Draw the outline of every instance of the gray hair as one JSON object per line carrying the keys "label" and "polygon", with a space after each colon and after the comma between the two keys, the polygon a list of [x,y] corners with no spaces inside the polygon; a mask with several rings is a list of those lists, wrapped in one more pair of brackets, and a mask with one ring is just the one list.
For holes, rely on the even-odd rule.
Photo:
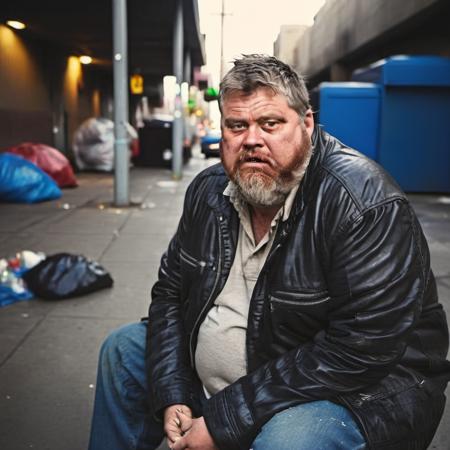
{"label": "gray hair", "polygon": [[233,61],[234,65],[224,77],[220,84],[219,101],[219,107],[222,111],[223,100],[230,94],[237,91],[241,91],[247,94],[250,94],[260,87],[266,87],[272,89],[274,93],[284,95],[287,99],[288,105],[297,112],[302,119],[310,107],[308,92],[303,77],[298,74],[293,68],[274,57],[258,54],[252,54],[248,55],[242,55],[242,57]]}

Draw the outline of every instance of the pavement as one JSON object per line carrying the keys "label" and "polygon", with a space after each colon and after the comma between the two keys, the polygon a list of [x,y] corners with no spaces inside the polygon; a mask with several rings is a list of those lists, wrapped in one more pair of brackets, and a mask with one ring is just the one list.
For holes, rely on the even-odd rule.
{"label": "pavement", "polygon": [[[215,161],[202,159],[196,152],[185,169],[182,181],[172,181],[169,170],[153,168],[132,168],[130,178],[131,199],[134,205],[126,208],[116,208],[111,204],[113,197],[113,177],[108,174],[78,173],[79,188],[65,190],[61,200],[32,205],[0,204],[0,257],[11,256],[22,250],[42,251],[48,255],[60,252],[81,254],[100,262],[112,275],[115,286],[83,297],[59,301],[32,300],[19,302],[0,309],[0,450],[82,450],[87,448],[96,377],[97,356],[100,345],[109,332],[121,325],[137,321],[147,315],[151,287],[155,281],[160,257],[176,228],[181,211],[185,189],[195,174]],[[450,317],[450,196],[415,195],[411,197],[429,243],[441,301]],[[446,412],[430,449],[450,450],[450,404]]]}

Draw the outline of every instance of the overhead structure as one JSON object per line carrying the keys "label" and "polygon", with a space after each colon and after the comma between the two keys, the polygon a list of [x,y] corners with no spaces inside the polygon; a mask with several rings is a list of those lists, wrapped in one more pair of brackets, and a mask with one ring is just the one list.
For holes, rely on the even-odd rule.
{"label": "overhead structure", "polygon": [[[41,61],[48,62],[48,83],[55,85],[51,72],[61,70],[53,55],[72,55],[85,61],[92,57],[90,67],[94,67],[111,77],[114,71],[115,118],[117,131],[115,147],[125,146],[126,134],[123,133],[124,121],[128,120],[128,103],[129,75],[139,75],[140,92],[149,98],[157,92],[165,75],[176,75],[179,85],[184,80],[193,79],[193,70],[205,64],[204,37],[200,33],[197,0],[167,0],[163,2],[144,0],[82,0],[63,2],[59,0],[4,0],[0,13],[0,20],[3,24],[12,19],[25,23],[27,27],[21,31],[23,38],[33,43]],[[128,164],[123,164],[126,153],[122,148],[115,157],[117,163],[115,199],[118,204],[128,204],[127,180]],[[183,141],[183,127],[174,123],[174,177],[180,177],[180,165]],[[49,88],[52,110],[48,111],[47,117],[53,117],[53,131],[64,128],[55,124],[65,113],[60,101],[53,94],[53,88]],[[66,135],[71,136],[75,125],[73,120]],[[84,79],[77,86],[82,90]],[[72,116],[79,117],[75,112]]]}
{"label": "overhead structure", "polygon": [[353,70],[367,65],[386,57],[394,55],[428,55],[450,56],[450,29],[448,22],[450,11],[450,2],[446,0],[417,0],[413,1],[395,0],[373,0],[363,2],[359,0],[328,0],[317,14],[311,27],[304,32],[300,38],[296,38],[295,50],[292,55],[295,67],[307,77],[309,86],[314,87],[322,81],[344,81],[349,79]]}
{"label": "overhead structure", "polygon": [[[88,55],[94,58],[94,62],[112,66],[113,35],[112,12],[112,0],[82,0],[62,2],[58,0],[3,0],[0,12],[0,19],[3,23],[12,18],[19,20],[28,26],[24,32],[54,44],[63,49],[68,49],[78,55]],[[158,81],[164,76],[173,74],[173,31],[178,0],[151,1],[147,0],[132,0],[127,2],[128,14],[127,13],[129,64],[130,73],[139,70],[144,77],[146,86]],[[204,39],[200,32],[197,0],[183,0],[183,22],[184,52],[190,55],[192,67],[202,66],[205,62]]]}

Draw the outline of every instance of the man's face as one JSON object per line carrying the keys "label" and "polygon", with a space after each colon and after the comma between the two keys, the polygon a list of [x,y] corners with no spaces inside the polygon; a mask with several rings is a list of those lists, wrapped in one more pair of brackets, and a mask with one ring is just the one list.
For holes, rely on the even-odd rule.
{"label": "man's face", "polygon": [[281,204],[290,190],[301,179],[310,155],[311,143],[310,139],[314,125],[311,111],[308,111],[302,122],[296,111],[289,107],[286,97],[275,93],[268,88],[259,88],[250,94],[246,94],[240,91],[228,95],[222,102],[222,133],[221,156],[223,165],[230,178],[238,185],[245,198],[255,206],[269,206]]}

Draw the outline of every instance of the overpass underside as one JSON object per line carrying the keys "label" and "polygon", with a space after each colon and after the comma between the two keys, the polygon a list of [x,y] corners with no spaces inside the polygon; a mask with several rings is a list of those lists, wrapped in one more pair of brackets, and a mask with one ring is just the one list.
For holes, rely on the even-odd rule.
{"label": "overpass underside", "polygon": [[308,29],[298,41],[293,58],[295,67],[307,77],[311,88],[323,81],[344,81],[349,79],[354,69],[365,66],[385,57],[398,54],[431,54],[445,56],[450,56],[450,2],[445,0],[351,0],[329,0],[316,16],[314,25]]}

